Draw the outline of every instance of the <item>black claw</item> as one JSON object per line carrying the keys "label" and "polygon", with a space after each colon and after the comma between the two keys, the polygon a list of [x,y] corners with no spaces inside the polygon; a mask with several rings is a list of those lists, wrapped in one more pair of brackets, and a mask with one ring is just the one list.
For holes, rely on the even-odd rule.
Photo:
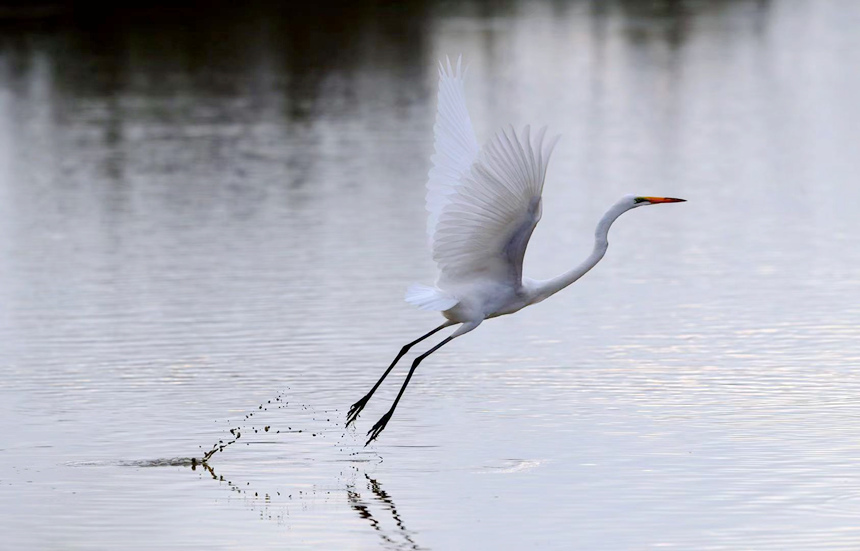
{"label": "black claw", "polygon": [[379,435],[385,428],[392,415],[392,411],[388,411],[370,430],[367,434],[370,436],[365,445],[365,447],[375,440]]}
{"label": "black claw", "polygon": [[369,396],[365,396],[350,407],[346,424],[347,428],[350,424],[356,421],[359,415],[366,405],[369,399]]}

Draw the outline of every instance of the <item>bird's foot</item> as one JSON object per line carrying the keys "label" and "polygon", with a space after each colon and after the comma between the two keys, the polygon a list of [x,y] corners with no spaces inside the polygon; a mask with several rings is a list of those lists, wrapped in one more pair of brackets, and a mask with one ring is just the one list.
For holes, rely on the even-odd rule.
{"label": "bird's foot", "polygon": [[378,437],[380,433],[384,430],[392,415],[392,410],[383,415],[377,422],[368,433],[369,437],[365,445],[366,446]]}
{"label": "bird's foot", "polygon": [[361,412],[365,407],[370,398],[370,395],[366,395],[350,407],[347,418],[346,427],[355,422]]}

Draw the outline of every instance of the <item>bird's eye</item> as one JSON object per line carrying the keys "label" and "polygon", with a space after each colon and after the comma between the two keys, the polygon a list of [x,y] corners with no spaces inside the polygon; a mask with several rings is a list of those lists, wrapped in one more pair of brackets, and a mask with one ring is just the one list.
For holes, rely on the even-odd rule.
{"label": "bird's eye", "polygon": [[643,197],[635,197],[634,199],[634,203],[637,204],[645,202],[647,202],[647,199]]}

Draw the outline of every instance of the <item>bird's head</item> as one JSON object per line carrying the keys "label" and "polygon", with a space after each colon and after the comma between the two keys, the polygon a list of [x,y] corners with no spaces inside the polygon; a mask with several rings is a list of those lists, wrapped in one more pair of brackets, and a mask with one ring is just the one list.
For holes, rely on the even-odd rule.
{"label": "bird's head", "polygon": [[628,195],[622,200],[628,203],[629,208],[633,208],[648,205],[683,202],[687,201],[684,199],[665,197],[642,196]]}

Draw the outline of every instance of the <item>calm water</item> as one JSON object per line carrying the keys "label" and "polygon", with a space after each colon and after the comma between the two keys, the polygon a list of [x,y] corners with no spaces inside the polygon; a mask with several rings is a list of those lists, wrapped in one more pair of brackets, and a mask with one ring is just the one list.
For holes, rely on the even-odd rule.
{"label": "calm water", "polygon": [[[860,4],[851,0],[722,2],[436,3],[299,12],[219,8],[206,12],[4,12],[0,32],[0,529],[2,549],[618,549],[857,549],[860,545],[860,104]],[[460,52],[471,66],[467,100],[481,141],[503,122],[545,124],[563,135],[548,173],[543,217],[527,256],[527,275],[549,278],[587,255],[595,220],[625,192],[686,197],[685,205],[641,209],[624,216],[613,229],[608,257],[581,282],[540,306],[486,324],[424,362],[379,443],[363,448],[363,435],[392,401],[407,366],[384,385],[353,431],[342,428],[348,406],[367,391],[402,344],[438,324],[440,317],[408,308],[401,298],[407,284],[434,278],[424,235],[423,188],[431,154],[437,58]],[[217,443],[234,440],[232,429],[243,435],[203,466],[190,463]]]}

